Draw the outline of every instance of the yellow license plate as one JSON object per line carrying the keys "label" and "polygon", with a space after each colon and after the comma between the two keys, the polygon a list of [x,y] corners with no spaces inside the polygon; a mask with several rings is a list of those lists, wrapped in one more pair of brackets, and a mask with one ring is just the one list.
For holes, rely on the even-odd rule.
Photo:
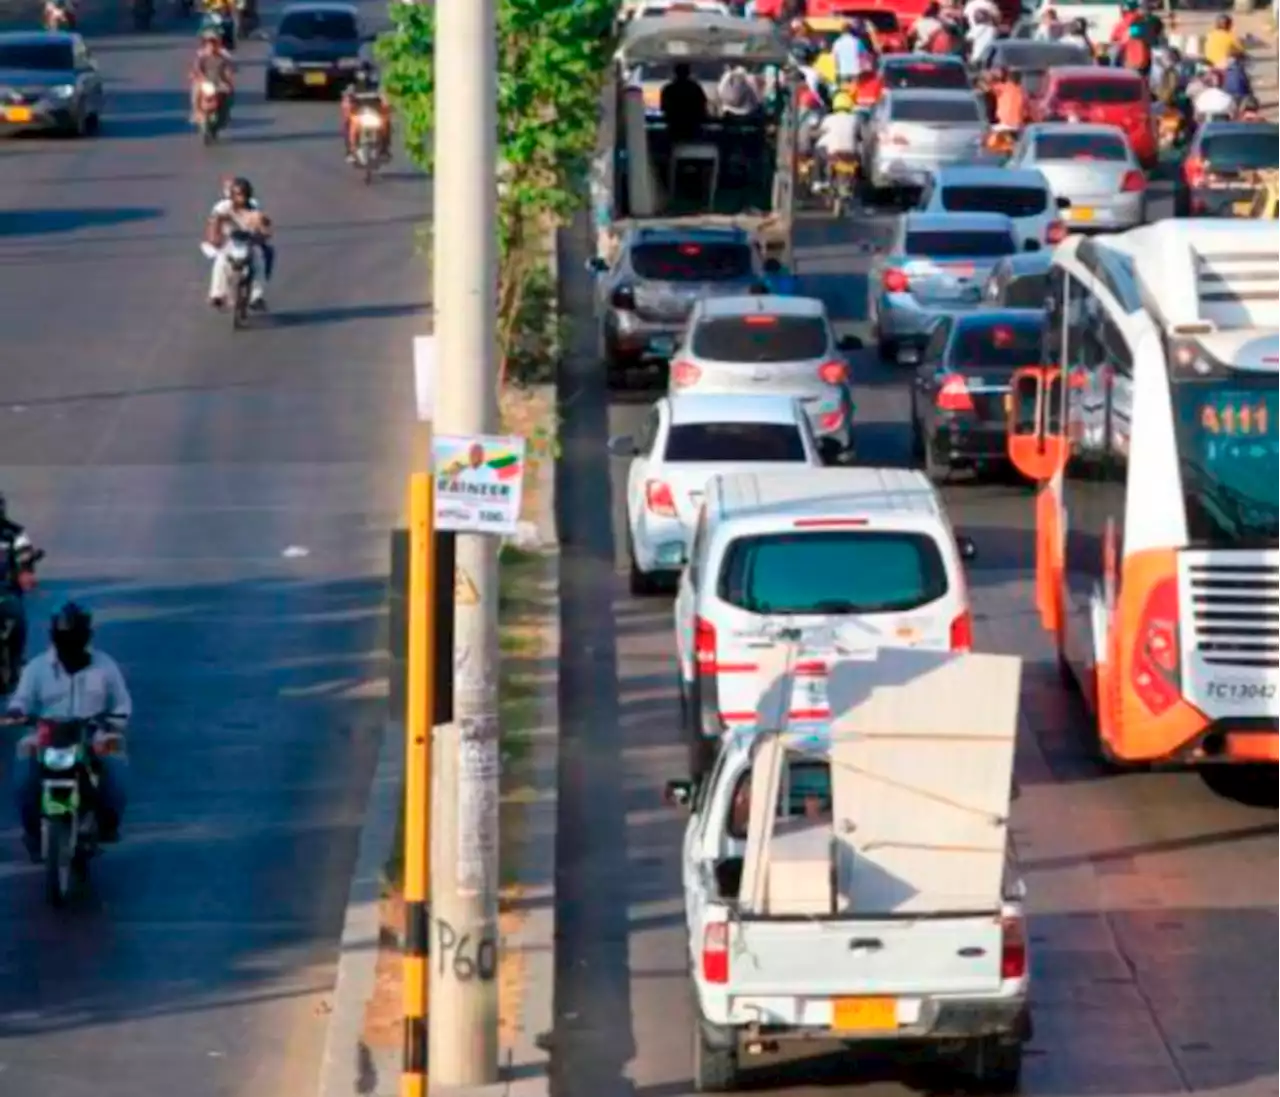
{"label": "yellow license plate", "polygon": [[842,1032],[865,1031],[892,1031],[898,1028],[896,999],[877,997],[836,998],[833,1003],[833,1029]]}
{"label": "yellow license plate", "polygon": [[304,79],[305,84],[313,86],[324,86],[327,82],[327,73],[309,73],[305,74]]}
{"label": "yellow license plate", "polygon": [[1065,211],[1071,220],[1082,221],[1090,221],[1094,219],[1095,214],[1093,208],[1075,208],[1074,207]]}
{"label": "yellow license plate", "polygon": [[24,107],[12,107],[4,110],[4,116],[5,120],[15,123],[28,123],[32,121],[33,115],[31,109]]}

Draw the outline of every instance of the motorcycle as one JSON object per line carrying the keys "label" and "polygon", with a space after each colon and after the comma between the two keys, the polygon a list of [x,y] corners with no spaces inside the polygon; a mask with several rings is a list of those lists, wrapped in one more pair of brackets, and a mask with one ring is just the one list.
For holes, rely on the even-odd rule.
{"label": "motorcycle", "polygon": [[230,297],[232,302],[232,313],[233,329],[240,330],[246,326],[251,308],[251,293],[256,275],[254,259],[254,237],[249,233],[237,230],[230,233],[226,245]]}
{"label": "motorcycle", "polygon": [[68,3],[62,2],[45,3],[43,11],[43,21],[46,31],[53,33],[60,32],[73,32],[76,27],[76,15]]}
{"label": "motorcycle", "polygon": [[357,169],[363,172],[364,181],[366,185],[371,183],[375,172],[385,161],[385,119],[379,111],[369,108],[362,108],[357,110],[353,121],[356,131],[353,147],[354,163]]}
{"label": "motorcycle", "polygon": [[155,11],[154,0],[132,0],[132,16],[135,29],[141,32],[148,31],[151,27]]}
{"label": "motorcycle", "polygon": [[832,159],[830,163],[830,174],[829,199],[832,212],[836,218],[841,218],[852,210],[858,185],[859,163],[855,156],[840,156]]}
{"label": "motorcycle", "polygon": [[225,93],[211,81],[206,80],[201,82],[198,99],[198,124],[203,144],[209,146],[215,141],[228,120]]}

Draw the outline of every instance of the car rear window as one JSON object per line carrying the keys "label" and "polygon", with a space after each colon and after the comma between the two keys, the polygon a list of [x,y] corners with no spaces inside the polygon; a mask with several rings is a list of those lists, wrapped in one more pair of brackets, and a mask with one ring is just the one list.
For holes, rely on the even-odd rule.
{"label": "car rear window", "polygon": [[664,459],[673,462],[806,462],[807,455],[799,427],[795,424],[748,422],[719,422],[673,425],[669,432]]}
{"label": "car rear window", "polygon": [[970,87],[968,75],[963,65],[926,62],[885,66],[883,74],[884,85],[890,89],[920,89],[965,90]]}
{"label": "car rear window", "polygon": [[976,123],[980,121],[979,107],[976,100],[958,99],[914,99],[892,101],[891,119],[896,122],[956,123]]}
{"label": "car rear window", "polygon": [[1048,291],[1048,274],[1029,274],[1011,278],[1004,288],[1002,303],[1010,308],[1045,308]]}
{"label": "car rear window", "polygon": [[1112,104],[1131,104],[1143,102],[1146,86],[1139,80],[1126,80],[1109,78],[1102,80],[1077,80],[1065,81],[1058,86],[1055,98],[1065,101],[1081,103]]}
{"label": "car rear window", "polygon": [[909,232],[906,238],[905,249],[908,256],[947,258],[994,258],[1014,254],[1016,250],[1015,242],[1011,233],[991,231],[930,230]]}
{"label": "car rear window", "polygon": [[71,47],[61,42],[35,42],[37,43],[0,45],[0,69],[20,69],[46,71],[56,71],[69,70],[74,67]]}
{"label": "car rear window", "polygon": [[1118,135],[1091,133],[1051,133],[1037,135],[1034,148],[1036,158],[1042,160],[1090,160],[1121,162],[1128,158],[1127,149],[1123,138]]}
{"label": "car rear window", "polygon": [[989,320],[964,322],[957,329],[947,356],[947,364],[954,369],[1011,369],[1042,364],[1044,323],[1027,319],[1007,320],[993,318]]}
{"label": "car rear window", "polygon": [[931,603],[947,593],[948,583],[944,562],[933,538],[913,531],[831,530],[769,534],[738,538],[729,545],[721,571],[718,592],[720,599],[747,612],[761,614],[823,614],[838,615],[903,612]]}
{"label": "car rear window", "polygon": [[[833,802],[829,762],[806,759],[787,758],[786,781],[780,784],[777,811],[778,819],[806,815],[812,818],[830,818],[833,811]],[[750,785],[752,770],[747,770],[739,776],[734,788],[726,829],[729,837],[742,841],[746,840],[750,824]]]}
{"label": "car rear window", "polygon": [[642,278],[666,281],[709,281],[742,279],[750,275],[752,268],[751,250],[746,244],[724,243],[689,243],[641,244],[631,250],[631,265],[636,274]]}
{"label": "car rear window", "polygon": [[987,186],[963,186],[945,185],[942,190],[942,206],[948,212],[986,212],[1003,214],[1013,218],[1036,216],[1044,212],[1048,204],[1048,195],[1045,188],[995,185]]}
{"label": "car rear window", "polygon": [[829,347],[828,329],[824,318],[813,316],[779,316],[752,314],[743,316],[706,319],[699,323],[693,335],[691,349],[695,357],[712,361],[755,363],[771,363],[817,359],[827,354]]}
{"label": "car rear window", "polygon": [[1280,144],[1276,132],[1255,131],[1247,133],[1228,132],[1206,136],[1201,143],[1200,154],[1214,170],[1246,170],[1275,168],[1280,165]]}
{"label": "car rear window", "polygon": [[296,12],[286,15],[279,27],[279,36],[305,40],[354,41],[360,36],[354,17],[346,12],[317,11]]}

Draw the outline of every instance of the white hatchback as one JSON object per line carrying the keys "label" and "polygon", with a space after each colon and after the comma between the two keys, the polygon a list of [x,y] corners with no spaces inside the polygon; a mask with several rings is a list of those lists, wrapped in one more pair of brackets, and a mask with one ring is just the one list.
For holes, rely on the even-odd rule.
{"label": "white hatchback", "polygon": [[1059,214],[1059,203],[1045,175],[1032,167],[962,165],[941,168],[924,186],[917,208],[921,212],[933,214],[991,213],[1007,216],[1013,224],[1019,246],[1025,250],[1037,250],[1058,244],[1066,237],[1066,228]]}
{"label": "white hatchback", "polygon": [[665,582],[674,581],[687,558],[688,545],[702,502],[706,483],[713,475],[738,469],[790,469],[821,466],[821,450],[799,401],[788,396],[687,394],[660,398],[652,407],[638,435],[614,437],[608,444],[613,456],[630,458],[626,494],[631,594],[651,594]]}

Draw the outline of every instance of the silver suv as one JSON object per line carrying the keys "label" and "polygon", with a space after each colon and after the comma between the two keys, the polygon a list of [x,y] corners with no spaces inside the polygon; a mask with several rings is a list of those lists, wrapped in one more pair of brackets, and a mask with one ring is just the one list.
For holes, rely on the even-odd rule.
{"label": "silver suv", "polygon": [[782,271],[776,260],[764,260],[757,244],[746,231],[734,228],[672,228],[637,228],[624,235],[617,259],[612,269],[600,258],[590,260],[587,267],[598,275],[596,303],[600,351],[612,385],[625,387],[633,370],[646,367],[660,371],[674,353],[694,304],[700,299],[769,292],[768,275]]}

